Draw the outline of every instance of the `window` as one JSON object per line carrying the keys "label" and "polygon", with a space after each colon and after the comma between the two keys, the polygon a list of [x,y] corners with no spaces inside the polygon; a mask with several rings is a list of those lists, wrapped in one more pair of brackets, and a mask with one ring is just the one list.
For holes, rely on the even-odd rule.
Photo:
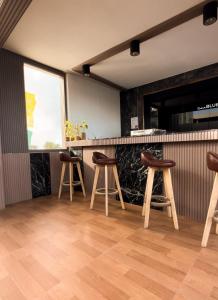
{"label": "window", "polygon": [[65,110],[64,81],[63,77],[33,66],[25,64],[24,67],[25,94],[26,104],[27,128],[28,140],[28,145],[30,150],[57,149],[64,148],[64,143],[65,137],[64,132]]}

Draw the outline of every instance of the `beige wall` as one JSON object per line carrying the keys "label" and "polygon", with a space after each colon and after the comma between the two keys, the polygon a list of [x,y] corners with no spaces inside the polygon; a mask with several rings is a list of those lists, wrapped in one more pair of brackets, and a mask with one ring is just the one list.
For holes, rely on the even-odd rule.
{"label": "beige wall", "polygon": [[88,122],[89,128],[86,135],[90,138],[116,137],[121,135],[120,116],[120,95],[119,91],[89,78],[85,78],[80,75],[72,74],[67,74],[67,83],[68,105],[68,119],[74,122],[79,122],[84,120]]}

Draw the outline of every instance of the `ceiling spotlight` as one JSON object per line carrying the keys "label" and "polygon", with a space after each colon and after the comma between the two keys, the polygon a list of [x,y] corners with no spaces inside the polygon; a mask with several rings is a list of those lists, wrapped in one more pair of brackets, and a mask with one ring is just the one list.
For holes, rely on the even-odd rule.
{"label": "ceiling spotlight", "polygon": [[203,7],[203,24],[207,26],[208,25],[210,25],[216,22],[217,20],[217,1],[212,1],[208,3]]}
{"label": "ceiling spotlight", "polygon": [[140,41],[138,40],[132,40],[130,44],[130,55],[133,56],[138,56],[140,53]]}
{"label": "ceiling spotlight", "polygon": [[84,76],[89,77],[90,77],[90,65],[88,64],[84,64],[82,67],[82,72]]}

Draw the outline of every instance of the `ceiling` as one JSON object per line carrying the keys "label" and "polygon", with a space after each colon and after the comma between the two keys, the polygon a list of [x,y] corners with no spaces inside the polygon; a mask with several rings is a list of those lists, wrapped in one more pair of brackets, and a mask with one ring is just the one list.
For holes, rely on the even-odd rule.
{"label": "ceiling", "polygon": [[[203,1],[201,0],[136,0],[132,1],[124,0],[33,0],[32,2],[4,45],[5,48],[64,71],[68,71],[87,60],[128,39]],[[200,17],[147,41],[141,45],[141,55],[137,57],[129,57],[129,51],[125,51],[92,67],[94,73],[127,88],[150,82],[218,61],[218,52],[216,55],[218,30],[217,23],[208,27],[202,26],[202,21]]]}
{"label": "ceiling", "polygon": [[96,74],[114,82],[117,84],[126,88],[130,88],[152,82],[178,74],[185,72],[218,62],[218,22],[217,22],[210,26],[202,26],[202,16],[200,16],[175,28],[153,38],[141,44],[140,48],[141,52],[139,56],[135,57],[130,56],[129,50],[124,51],[92,67],[92,71]]}

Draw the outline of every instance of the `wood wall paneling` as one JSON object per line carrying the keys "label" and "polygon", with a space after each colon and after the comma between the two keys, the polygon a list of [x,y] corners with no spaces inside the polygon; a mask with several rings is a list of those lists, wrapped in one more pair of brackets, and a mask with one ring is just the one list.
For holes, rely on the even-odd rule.
{"label": "wood wall paneling", "polygon": [[4,174],[5,192],[5,205],[10,204],[26,200],[32,199],[31,180],[30,157],[28,153],[12,153],[8,154],[3,154],[3,170]]}
{"label": "wood wall paneling", "polygon": [[2,135],[2,149],[3,153],[28,153],[28,146],[26,122],[25,96],[24,83],[24,76],[23,67],[24,63],[28,63],[38,67],[40,67],[59,75],[64,77],[65,75],[63,72],[39,63],[37,62],[4,49],[0,49],[0,86],[5,88],[0,88],[0,128]]}
{"label": "wood wall paneling", "polygon": [[1,22],[0,31],[0,48],[2,47],[15,27],[18,22],[32,1],[33,0],[4,0],[2,6],[0,10],[0,18]]}
{"label": "wood wall paneling", "polygon": [[0,209],[6,208],[5,207],[5,200],[4,185],[3,168],[2,149],[1,151],[1,131],[0,133]]}
{"label": "wood wall paneling", "polygon": [[208,169],[206,163],[206,155],[209,150],[218,153],[218,141],[212,141],[210,142],[201,142],[179,143],[172,143],[164,144],[163,152],[165,158],[171,159],[176,161],[176,167],[172,169],[172,174],[174,191],[178,214],[185,216],[198,221],[204,221],[207,213],[215,173],[209,170]]}
{"label": "wood wall paneling", "polygon": [[59,156],[59,152],[51,152],[50,155],[50,166],[51,184],[51,193],[53,194],[57,194],[58,192],[59,187],[60,179],[62,164],[60,161]]}
{"label": "wood wall paneling", "polygon": [[2,153],[28,153],[28,148],[26,122],[25,100],[24,89],[23,61],[20,57],[7,51],[0,50],[0,86],[5,88],[0,88],[0,129],[2,136]]}
{"label": "wood wall paneling", "polygon": [[[5,88],[0,88],[0,129],[2,145],[3,159],[3,168],[0,169],[0,185],[1,183],[1,173],[5,184],[5,192],[6,204],[12,203],[25,200],[32,198],[31,185],[30,161],[29,156],[27,136],[25,103],[23,63],[29,63],[55,73],[64,77],[64,73],[60,71],[38,63],[27,58],[8,51],[4,49],[0,49],[0,86]],[[57,179],[54,168],[52,167],[54,178],[52,178],[53,190],[56,191]],[[0,195],[0,199],[3,198],[3,188],[1,188]],[[1,153],[0,155],[0,168],[1,166]]]}
{"label": "wood wall paneling", "polygon": [[66,147],[80,148],[81,147],[90,147],[90,146],[94,147],[118,145],[130,144],[163,143],[179,143],[190,142],[218,141],[218,129],[213,129],[215,130],[210,130],[190,132],[177,133],[169,134],[157,135],[135,136],[131,136],[116,138],[99,139],[87,140],[82,140],[76,141],[66,142]]}

